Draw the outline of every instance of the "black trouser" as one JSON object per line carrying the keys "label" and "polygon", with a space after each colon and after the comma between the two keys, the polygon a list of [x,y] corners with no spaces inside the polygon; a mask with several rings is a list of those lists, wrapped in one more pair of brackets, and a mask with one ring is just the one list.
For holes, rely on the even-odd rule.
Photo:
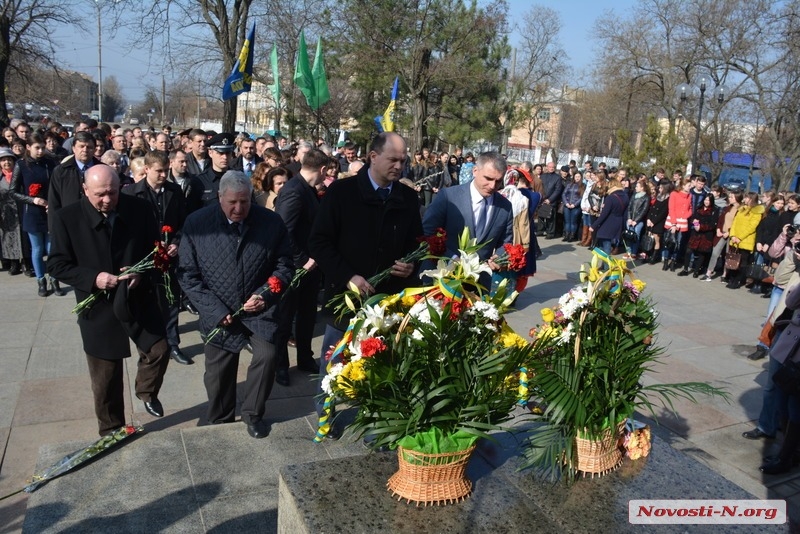
{"label": "black trouser", "polygon": [[319,292],[321,273],[319,269],[314,269],[301,278],[297,286],[284,296],[280,304],[279,322],[275,340],[275,346],[277,365],[277,369],[285,370],[289,368],[289,363],[287,343],[291,336],[293,321],[294,325],[297,359],[297,364],[304,363],[310,366],[314,365],[312,345],[317,312],[317,300]]}
{"label": "black trouser", "polygon": [[[208,422],[213,424],[233,422],[235,417],[238,364],[240,353],[223,350],[210,344],[205,344],[205,368],[204,381],[209,400],[207,415]],[[244,422],[252,424],[262,419],[265,411],[265,402],[269,397],[275,377],[276,362],[274,345],[256,336],[251,336],[250,340],[253,350],[251,362],[247,370],[244,388],[244,398],[241,410],[241,417]]]}
{"label": "black trouser", "polygon": [[538,227],[543,230],[547,237],[554,237],[556,230],[556,224],[557,206],[553,206],[553,209],[551,217],[545,219],[540,217]]}
{"label": "black trouser", "polygon": [[[123,370],[124,359],[108,360],[94,357],[86,354],[94,400],[94,404],[100,435],[105,435],[120,427],[125,425]],[[147,403],[158,396],[169,360],[167,342],[162,339],[153,345],[148,352],[138,350],[139,358],[135,383],[135,395]]]}

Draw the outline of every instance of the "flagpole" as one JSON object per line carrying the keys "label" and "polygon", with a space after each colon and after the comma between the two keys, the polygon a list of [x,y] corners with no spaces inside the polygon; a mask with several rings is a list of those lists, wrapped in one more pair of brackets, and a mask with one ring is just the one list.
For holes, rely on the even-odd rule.
{"label": "flagpole", "polygon": [[250,92],[246,93],[245,107],[244,120],[243,129],[246,133],[248,130],[248,123],[249,101],[249,93]]}

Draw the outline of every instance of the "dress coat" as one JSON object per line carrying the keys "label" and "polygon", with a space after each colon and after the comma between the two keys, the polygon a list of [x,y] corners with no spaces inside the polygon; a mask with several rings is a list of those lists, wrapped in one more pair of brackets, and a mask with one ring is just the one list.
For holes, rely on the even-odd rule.
{"label": "dress coat", "polygon": [[[48,198],[48,212],[53,213],[66,206],[78,201],[84,196],[83,189],[83,178],[77,164],[74,155],[57,166],[56,165],[51,177]],[[93,157],[90,165],[95,165],[102,164],[101,161]]]}
{"label": "dress coat", "polygon": [[283,220],[289,233],[295,268],[302,268],[309,259],[308,248],[308,242],[310,233],[319,208],[319,199],[314,188],[308,184],[302,176],[298,175],[290,179],[279,192],[274,204],[274,210]]}
{"label": "dress coat", "polygon": [[194,212],[185,221],[179,247],[178,276],[181,288],[199,312],[200,331],[207,336],[228,314],[233,314],[254,294],[263,292],[266,308],[258,313],[243,313],[228,327],[207,342],[226,351],[238,353],[245,347],[251,334],[272,343],[277,327],[278,303],[282,295],[266,290],[269,277],[275,276],[281,281],[283,292],[287,289],[294,273],[289,237],[285,225],[278,215],[257,205],[251,205],[248,216],[241,224],[240,236],[235,234],[219,203],[214,203]]}
{"label": "dress coat", "polygon": [[[325,279],[325,302],[346,290],[348,281],[356,274],[367,278],[371,277],[392,266],[395,262],[416,249],[419,245],[417,239],[423,235],[417,193],[411,188],[395,182],[387,199],[382,200],[374,188],[368,174],[368,167],[363,167],[355,176],[334,181],[323,196],[309,239],[309,253],[319,264]],[[419,282],[417,277],[400,278],[391,276],[375,288],[378,293],[396,293]],[[332,311],[326,307],[323,312],[327,320],[332,320]],[[347,322],[333,323],[339,328],[345,329]]]}
{"label": "dress coat", "polygon": [[[35,198],[46,198],[48,193],[50,178],[56,165],[55,161],[48,157],[42,157],[37,160],[23,158],[17,161],[14,169],[10,186],[11,194],[18,202],[22,211],[21,221],[23,231],[30,233],[48,233],[47,212],[46,208],[35,204]],[[35,197],[30,195],[30,187],[38,183],[42,192]]]}
{"label": "dress coat", "polygon": [[[120,274],[123,267],[132,266],[150,253],[158,236],[150,205],[139,199],[120,194],[110,235],[106,225],[106,218],[94,208],[86,197],[50,214],[52,239],[51,249],[47,264],[48,273],[53,277],[75,288],[76,301],[80,302],[98,290],[94,285],[97,275],[102,272]],[[165,337],[165,328],[159,312],[152,277],[145,273],[136,288],[131,290],[123,289],[121,285],[100,295],[92,307],[78,315],[77,321],[82,335],[84,351],[95,358],[114,360],[130,356],[129,337],[143,352],[148,352],[155,343]],[[120,313],[120,305],[128,313]]]}
{"label": "dress coat", "polygon": [[175,231],[169,235],[170,240],[168,244],[179,244],[180,235],[186,216],[186,199],[179,185],[166,181],[162,184],[163,192],[163,207],[160,214],[156,204],[151,199],[151,193],[146,179],[122,189],[124,194],[136,197],[147,202],[151,209],[156,223],[156,232],[160,235],[162,226],[167,225]]}
{"label": "dress coat", "polygon": [[600,214],[597,219],[591,226],[597,239],[614,240],[620,239],[626,220],[628,205],[629,201],[627,193],[621,188],[607,194],[604,200],[603,207]]}
{"label": "dress coat", "polygon": [[2,258],[8,260],[21,260],[23,255],[22,248],[22,236],[20,230],[19,204],[12,194],[12,188],[13,181],[10,176],[7,182],[5,175],[0,174],[0,245]]}

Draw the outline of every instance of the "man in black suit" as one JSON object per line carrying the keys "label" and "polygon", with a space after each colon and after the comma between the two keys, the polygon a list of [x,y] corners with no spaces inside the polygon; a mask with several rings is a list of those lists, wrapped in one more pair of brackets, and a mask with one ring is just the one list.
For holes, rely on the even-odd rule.
{"label": "man in black suit", "polygon": [[114,170],[100,163],[87,170],[83,186],[84,196],[78,201],[50,214],[53,240],[47,266],[50,275],[73,286],[79,303],[93,293],[99,293],[94,305],[77,316],[87,359],[100,435],[106,435],[125,425],[123,359],[130,356],[130,338],[137,346],[139,357],[135,388],[136,396],[143,401],[147,412],[158,418],[164,414],[158,395],[169,360],[164,328],[158,309],[157,299],[149,275],[122,275],[125,266],[131,266],[149,254],[158,235],[152,211],[147,203],[135,198],[120,195],[119,179]]}
{"label": "man in black suit", "polygon": [[[186,219],[180,243],[178,272],[181,286],[199,311],[200,329],[206,340],[204,381],[209,399],[207,418],[210,424],[233,422],[235,417],[238,363],[241,350],[250,342],[254,352],[245,381],[241,416],[251,438],[263,438],[269,433],[269,427],[263,416],[275,376],[275,351],[274,342],[278,318],[278,304],[294,273],[288,233],[280,217],[271,211],[252,203],[252,183],[241,171],[228,171],[219,182],[218,201],[195,212]],[[282,290],[270,286],[271,277],[277,277]],[[208,335],[218,326],[222,330],[213,336]]]}
{"label": "man in black suit", "polygon": [[56,167],[51,178],[48,195],[48,213],[52,214],[60,209],[81,199],[83,195],[83,181],[86,170],[93,166],[101,163],[98,159],[94,158],[95,140],[90,132],[79,132],[75,134],[72,149],[74,157],[70,158]]}
{"label": "man in black suit", "polygon": [[210,165],[207,144],[208,139],[205,131],[200,129],[192,129],[189,133],[189,137],[190,141],[187,156],[188,173],[198,176]]}
{"label": "man in black suit", "polygon": [[298,286],[283,299],[278,331],[276,338],[277,363],[276,382],[285,386],[289,385],[289,366],[287,345],[291,334],[293,320],[295,324],[295,336],[297,355],[297,367],[301,370],[312,373],[318,372],[319,366],[313,357],[313,351],[311,347],[316,319],[317,301],[321,276],[315,260],[308,251],[308,240],[319,206],[316,186],[323,180],[330,158],[319,149],[313,149],[305,154],[299,174],[290,179],[280,191],[275,203],[275,211],[283,220],[290,235],[295,269],[303,268],[309,271],[300,281]]}
{"label": "man in black suit", "polygon": [[231,169],[243,171],[249,178],[253,173],[256,167],[263,159],[256,154],[255,141],[249,138],[246,138],[240,142],[239,151],[240,155],[236,158],[231,166]]}
{"label": "man in black suit", "polygon": [[[318,264],[325,278],[325,302],[344,291],[352,284],[364,295],[376,293],[396,293],[419,282],[414,275],[415,265],[398,261],[418,247],[417,239],[423,235],[417,195],[414,190],[398,183],[406,156],[406,141],[396,133],[386,132],[377,136],[372,142],[368,155],[368,164],[353,177],[333,182],[324,195],[309,238],[309,252]],[[324,308],[323,313],[328,323],[323,339],[319,372],[323,377],[327,372],[324,354],[343,337],[349,316],[338,322],[330,308]],[[391,267],[391,276],[376,288],[367,279]],[[318,396],[315,400],[318,414],[322,414],[322,403]]]}
{"label": "man in black suit", "polygon": [[[157,233],[161,234],[161,240],[168,239],[164,244],[167,248],[167,254],[174,259],[177,255],[180,233],[186,216],[185,199],[180,187],[166,180],[169,166],[168,156],[165,152],[157,150],[145,154],[144,161],[146,175],[144,180],[123,189],[124,193],[141,199],[149,203],[155,217]],[[166,335],[171,358],[180,364],[189,365],[194,362],[179,349],[180,339],[178,328],[178,316],[180,309],[180,289],[175,276],[175,269],[171,268],[170,289],[175,299],[170,303],[165,290],[160,285],[158,288],[161,311],[166,325]],[[164,232],[163,227],[169,227],[170,231]]]}

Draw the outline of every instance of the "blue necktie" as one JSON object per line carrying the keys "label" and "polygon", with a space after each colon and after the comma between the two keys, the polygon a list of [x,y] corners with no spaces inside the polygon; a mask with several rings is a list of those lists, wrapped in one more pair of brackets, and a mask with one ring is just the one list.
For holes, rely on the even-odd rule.
{"label": "blue necktie", "polygon": [[479,209],[478,217],[476,223],[476,233],[475,238],[479,238],[482,237],[486,228],[488,211],[488,204],[487,199],[483,198],[481,201],[481,206]]}

